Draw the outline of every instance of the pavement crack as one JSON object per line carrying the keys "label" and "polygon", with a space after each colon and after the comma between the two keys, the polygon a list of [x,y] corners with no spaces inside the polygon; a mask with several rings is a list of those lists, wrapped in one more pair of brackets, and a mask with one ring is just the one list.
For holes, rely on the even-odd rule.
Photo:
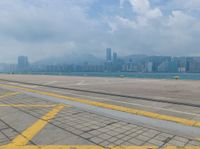
{"label": "pavement crack", "polygon": [[[11,129],[17,133],[18,135],[22,135],[21,132],[20,132],[14,128],[4,121],[0,119],[1,122],[8,126],[7,130],[8,129]],[[10,142],[11,141],[14,139],[10,137],[9,136],[2,132]],[[31,142],[33,145],[37,145],[35,143],[30,140],[30,144]],[[23,137],[25,137],[24,135]]]}
{"label": "pavement crack", "polygon": [[159,149],[164,147],[168,142],[169,144],[169,140],[170,142],[175,136],[171,137],[167,137],[163,142],[164,142],[160,147],[159,145]]}
{"label": "pavement crack", "polygon": [[75,112],[77,113],[72,113],[72,115],[77,115],[82,113],[84,112]]}

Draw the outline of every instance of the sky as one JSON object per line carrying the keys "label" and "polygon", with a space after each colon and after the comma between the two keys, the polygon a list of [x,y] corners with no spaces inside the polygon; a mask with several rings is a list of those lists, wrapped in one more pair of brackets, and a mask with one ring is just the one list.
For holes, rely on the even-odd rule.
{"label": "sky", "polygon": [[181,56],[200,56],[200,0],[0,0],[0,62],[7,62],[12,63],[16,61],[18,55],[26,55],[34,62],[49,57],[58,57],[62,55],[81,54],[89,53],[99,57],[104,57],[106,48],[110,47],[120,55],[123,56],[133,54],[158,55]]}

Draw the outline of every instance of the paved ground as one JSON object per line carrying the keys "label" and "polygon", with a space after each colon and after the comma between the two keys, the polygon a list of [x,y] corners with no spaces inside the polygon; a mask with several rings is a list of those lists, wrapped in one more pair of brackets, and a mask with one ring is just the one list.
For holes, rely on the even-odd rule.
{"label": "paved ground", "polygon": [[[193,145],[200,145],[200,142],[191,139],[178,136],[171,134],[166,133],[158,130],[140,126],[138,125],[132,124],[118,120],[81,110],[74,107],[66,107],[60,111],[58,115],[53,118],[43,129],[30,140],[29,139],[29,144],[40,145],[99,145],[103,146],[116,145],[139,145],[157,146],[174,145],[178,146]],[[17,95],[5,98],[0,100],[0,105],[8,105],[0,108],[0,141],[1,145],[10,143],[13,139],[19,135],[24,131],[31,126],[39,119],[49,111],[51,111],[52,107],[38,107],[44,105],[55,105],[56,103],[49,102],[44,99],[40,99],[22,94]],[[24,107],[13,107],[9,105],[28,105]],[[8,91],[0,89],[2,95]],[[32,105],[39,105],[36,107],[28,107]]]}
{"label": "paved ground", "polygon": [[147,96],[148,97],[159,98],[165,100],[170,100],[171,97],[172,100],[177,99],[180,101],[195,103],[200,103],[199,98],[200,93],[199,92],[200,85],[200,81],[194,80],[196,81],[184,80],[167,80],[145,79],[122,78],[91,77],[85,77],[67,76],[69,77],[63,76],[59,76],[37,75],[8,75],[0,74],[0,78],[3,79],[15,80],[27,82],[32,82],[42,84],[57,86],[64,87],[68,87],[89,90],[104,91],[108,92],[119,93],[129,95]]}
{"label": "paved ground", "polygon": [[[22,89],[18,89],[16,90],[7,86],[2,86],[2,84],[11,85],[11,83],[1,82],[0,89],[0,149],[8,147],[12,148],[25,147],[29,145],[40,148],[48,145],[55,148],[59,145],[61,148],[67,145],[78,145],[81,149],[81,146],[89,146],[94,145],[106,147],[109,146],[149,146],[147,147],[153,146],[161,148],[168,146],[200,146],[200,143],[195,136],[191,132],[191,135],[185,135],[185,132],[172,131],[168,128],[166,129],[162,129],[158,127],[154,127],[147,122],[144,124],[134,121],[129,122],[120,118],[111,117],[111,116],[84,109],[77,106],[73,106],[63,103],[55,102],[44,97],[35,96],[38,92],[32,94],[28,94],[29,91],[22,91]],[[175,112],[164,111],[167,106],[186,113],[184,114],[180,112],[178,116],[189,119],[197,119],[200,109],[198,108],[168,104],[128,99],[115,98],[101,95],[92,95],[94,94],[76,92],[33,86],[26,86],[18,84],[12,84],[42,91],[54,92],[61,95],[77,97],[83,97],[89,100],[101,102],[107,104],[113,104],[127,107],[133,109],[138,108],[161,113],[163,110],[165,115],[168,112],[172,115],[177,116]],[[162,109],[151,108],[156,105]],[[151,107],[144,107],[140,105],[149,106]],[[133,104],[121,103],[126,102]],[[177,127],[175,123],[173,127]],[[182,126],[186,128],[190,126]],[[198,128],[195,129],[200,132]],[[49,93],[48,96],[52,96]],[[116,101],[122,101],[117,103]]]}
{"label": "paved ground", "polygon": [[[199,99],[200,95],[199,91],[200,87],[200,81],[165,80],[141,79],[117,78],[109,78],[87,77],[74,77],[54,76],[32,75],[5,75],[1,74],[0,79],[6,79],[25,82],[56,86],[61,87],[68,87],[78,89],[90,90],[97,91],[102,91],[110,93],[114,93],[128,95],[139,96],[162,100],[167,101],[183,102],[188,103],[196,104],[200,105],[200,101]],[[196,120],[200,120],[200,108],[191,106],[186,106],[166,103],[147,101],[142,100],[135,98],[127,98],[117,97],[88,93],[73,91],[68,91],[66,92],[62,90],[42,87],[25,85],[19,84],[13,84],[18,85],[25,87],[27,87],[49,91],[53,91],[61,94],[70,96],[75,97],[79,97],[101,102],[109,104],[119,105],[131,108],[141,109],[146,111],[153,112],[188,119]]]}

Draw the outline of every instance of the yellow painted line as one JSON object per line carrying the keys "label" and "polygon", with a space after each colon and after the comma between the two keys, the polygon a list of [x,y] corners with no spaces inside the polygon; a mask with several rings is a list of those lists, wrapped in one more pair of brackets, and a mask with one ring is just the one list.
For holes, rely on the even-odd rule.
{"label": "yellow painted line", "polygon": [[86,99],[71,97],[63,95],[58,94],[56,93],[43,91],[35,90],[27,88],[25,88],[17,86],[1,84],[0,86],[2,86],[10,88],[20,89],[24,91],[40,94],[50,96],[57,98],[74,101],[86,104],[95,106],[109,109],[116,110],[129,113],[143,116],[152,118],[157,119],[174,122],[189,126],[191,126],[200,127],[200,121],[198,121],[190,120],[173,116],[164,115],[156,113],[140,110],[132,108],[129,108],[121,106],[109,104],[104,103],[100,102],[93,101]]}
{"label": "yellow painted line", "polygon": [[200,149],[200,146],[190,146],[182,147],[172,146],[168,146],[162,149]]}
{"label": "yellow painted line", "polygon": [[[107,147],[105,148],[106,147],[96,146],[83,146],[85,145],[81,146],[58,146],[60,145],[56,146],[55,145],[53,146],[29,146],[31,145],[27,146],[11,146],[8,145],[1,148],[0,146],[0,149],[158,149],[158,147],[146,146],[130,146],[114,147]],[[15,148],[12,148],[13,147]]]}
{"label": "yellow painted line", "polygon": [[200,141],[200,138],[196,138],[197,141]]}
{"label": "yellow painted line", "polygon": [[[54,145],[50,146],[52,145],[42,146],[35,146],[31,145],[21,146],[6,145],[4,145],[6,146],[0,146],[0,149],[157,149],[160,147],[152,146],[113,146],[115,147],[111,146],[106,147],[96,146],[84,146],[86,145],[79,146],[65,145],[67,146]],[[199,149],[200,147],[196,146],[177,147],[175,146],[169,146],[161,148],[164,149]]]}
{"label": "yellow painted line", "polygon": [[[0,107],[27,107],[28,108],[33,107],[37,108],[38,107],[39,108],[44,108],[53,107],[57,106],[55,104],[53,105],[41,105],[27,104],[0,104]],[[68,106],[68,105],[67,104],[67,106]]]}
{"label": "yellow painted line", "polygon": [[12,92],[10,93],[5,93],[4,95],[0,95],[0,99],[12,96],[14,96],[22,93],[18,92]]}
{"label": "yellow painted line", "polygon": [[36,122],[30,127],[28,128],[13,140],[12,141],[11,145],[14,146],[21,146],[26,145],[29,141],[30,140],[46,126],[48,122],[56,116],[65,106],[63,105],[59,105],[57,106],[56,106],[49,112]]}

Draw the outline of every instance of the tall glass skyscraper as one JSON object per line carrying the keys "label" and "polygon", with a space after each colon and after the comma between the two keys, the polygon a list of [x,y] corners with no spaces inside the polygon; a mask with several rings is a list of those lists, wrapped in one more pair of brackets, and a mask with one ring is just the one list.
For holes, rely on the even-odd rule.
{"label": "tall glass skyscraper", "polygon": [[21,68],[25,68],[29,66],[28,57],[26,56],[19,56],[18,59],[18,67]]}
{"label": "tall glass skyscraper", "polygon": [[112,54],[110,53],[112,53],[112,49],[111,48],[107,48],[106,51],[106,61],[111,61]]}
{"label": "tall glass skyscraper", "polygon": [[114,63],[117,62],[117,53],[115,51],[113,54],[113,61]]}

